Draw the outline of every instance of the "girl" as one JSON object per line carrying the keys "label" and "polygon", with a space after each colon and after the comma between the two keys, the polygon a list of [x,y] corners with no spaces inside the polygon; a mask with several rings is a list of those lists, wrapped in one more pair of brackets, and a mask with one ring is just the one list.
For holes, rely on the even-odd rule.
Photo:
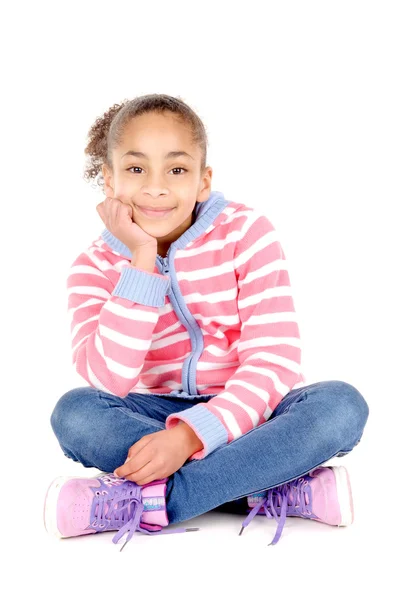
{"label": "girl", "polygon": [[72,264],[67,282],[73,366],[89,385],[67,391],[58,401],[51,415],[51,425],[65,456],[87,467],[94,467],[103,472],[94,478],[58,477],[49,485],[43,507],[46,530],[61,538],[115,530],[115,544],[127,532],[126,544],[136,530],[150,534],[169,533],[166,527],[215,509],[248,514],[240,532],[257,513],[279,521],[273,544],[278,542],[286,516],[296,516],[338,526],[351,525],[354,515],[350,481],[346,467],[320,467],[332,457],[348,454],[361,438],[370,411],[360,391],[348,383],[337,380],[307,384],[301,369],[300,337],[284,252],[271,221],[255,208],[226,199],[222,193],[211,190],[212,168],[206,165],[207,134],[199,116],[179,98],[154,93],[116,104],[91,126],[86,153],[90,159],[85,174],[88,181],[99,175],[105,198],[96,208],[106,228]]}

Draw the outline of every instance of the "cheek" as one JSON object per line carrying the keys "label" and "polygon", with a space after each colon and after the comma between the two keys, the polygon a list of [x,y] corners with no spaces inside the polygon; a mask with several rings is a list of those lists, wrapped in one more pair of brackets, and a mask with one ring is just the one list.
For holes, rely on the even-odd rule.
{"label": "cheek", "polygon": [[134,184],[126,178],[122,177],[122,178],[119,177],[115,182],[115,195],[121,200],[130,201],[135,188]]}

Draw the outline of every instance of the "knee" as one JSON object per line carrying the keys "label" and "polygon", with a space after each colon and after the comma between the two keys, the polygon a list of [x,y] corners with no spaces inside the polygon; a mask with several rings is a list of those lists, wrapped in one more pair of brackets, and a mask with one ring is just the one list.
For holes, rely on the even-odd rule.
{"label": "knee", "polygon": [[51,426],[57,438],[68,446],[68,440],[76,435],[77,431],[81,434],[90,424],[89,407],[92,406],[98,392],[95,388],[87,387],[78,387],[63,394],[56,404],[51,415],[50,420]]}
{"label": "knee", "polygon": [[342,421],[349,425],[353,429],[363,430],[368,419],[369,413],[369,407],[361,392],[351,384],[344,381],[337,380],[328,382],[328,396],[330,392],[329,400],[338,411]]}

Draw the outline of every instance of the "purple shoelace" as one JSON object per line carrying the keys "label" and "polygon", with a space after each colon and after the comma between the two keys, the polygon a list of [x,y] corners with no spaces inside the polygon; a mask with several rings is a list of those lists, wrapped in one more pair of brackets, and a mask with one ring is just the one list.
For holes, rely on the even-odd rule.
{"label": "purple shoelace", "polygon": [[[151,535],[181,533],[200,530],[197,528],[179,528],[169,531],[158,525],[154,525],[140,522],[144,507],[141,491],[141,486],[129,480],[118,481],[118,485],[107,485],[99,478],[102,485],[98,488],[91,488],[94,496],[91,507],[90,522],[90,527],[99,532],[110,530],[118,530],[112,540],[116,544],[127,532],[127,538],[120,550],[121,552],[136,531]],[[253,494],[248,497],[251,501],[256,503],[242,524],[239,535],[258,513],[271,519],[275,518],[278,522],[277,530],[273,540],[269,545],[275,545],[280,539],[285,522],[287,516],[297,516],[305,518],[318,518],[312,511],[312,491],[309,483],[312,478],[307,475],[277,487]]]}
{"label": "purple shoelace", "polygon": [[[275,545],[280,539],[285,522],[287,516],[297,516],[305,518],[318,518],[312,511],[312,490],[309,483],[312,478],[307,475],[276,487],[250,495],[250,498],[257,504],[251,509],[249,514],[243,522],[239,535],[241,535],[244,529],[262,508],[264,512],[259,513],[271,519],[275,518],[278,522],[277,530],[273,540],[269,545]],[[308,502],[306,502],[306,494],[308,497]]]}
{"label": "purple shoelace", "polygon": [[136,530],[149,535],[180,533],[197,530],[200,528],[178,528],[171,531],[163,530],[162,526],[149,524],[140,522],[144,507],[141,491],[142,487],[134,482],[127,480],[123,481],[119,480],[116,485],[107,485],[99,478],[101,485],[99,488],[93,487],[93,501],[91,506],[90,523],[89,527],[94,529],[98,532],[117,529],[118,531],[112,539],[113,543],[117,544],[124,534],[128,533],[126,540],[120,550],[121,552]]}

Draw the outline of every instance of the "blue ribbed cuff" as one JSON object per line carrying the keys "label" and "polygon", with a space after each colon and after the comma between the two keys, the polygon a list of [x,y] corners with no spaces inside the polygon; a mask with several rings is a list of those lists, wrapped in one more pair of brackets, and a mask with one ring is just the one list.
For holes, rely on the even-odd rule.
{"label": "blue ribbed cuff", "polygon": [[228,434],[226,429],[217,417],[205,407],[201,405],[197,405],[180,412],[170,414],[166,419],[169,420],[174,417],[182,420],[192,427],[198,436],[202,441],[204,446],[203,451],[203,458],[211,453],[217,448],[227,443],[228,439]]}
{"label": "blue ribbed cuff", "polygon": [[171,282],[169,277],[161,276],[155,273],[152,274],[129,266],[124,266],[117,284],[113,291],[113,295],[125,298],[143,305],[158,307],[165,305],[165,296],[170,288]]}

